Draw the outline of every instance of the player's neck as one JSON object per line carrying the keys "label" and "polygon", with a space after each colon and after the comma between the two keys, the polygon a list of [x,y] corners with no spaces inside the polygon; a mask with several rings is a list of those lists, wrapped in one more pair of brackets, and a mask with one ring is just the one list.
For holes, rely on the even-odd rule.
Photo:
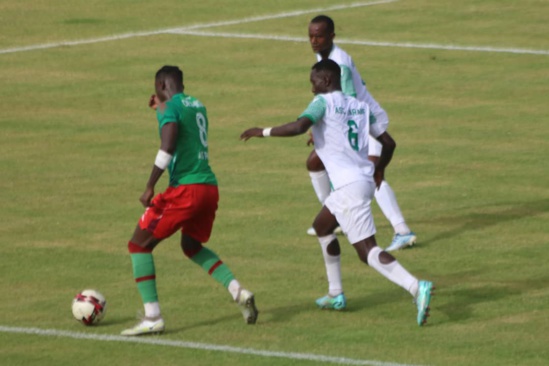
{"label": "player's neck", "polygon": [[173,88],[175,89],[171,89],[167,90],[166,94],[167,100],[171,100],[172,99],[174,95],[181,94],[183,93],[183,89],[179,88]]}
{"label": "player's neck", "polygon": [[333,45],[329,48],[320,52],[319,53],[322,59],[324,60],[328,59],[333,49],[334,45],[332,44]]}

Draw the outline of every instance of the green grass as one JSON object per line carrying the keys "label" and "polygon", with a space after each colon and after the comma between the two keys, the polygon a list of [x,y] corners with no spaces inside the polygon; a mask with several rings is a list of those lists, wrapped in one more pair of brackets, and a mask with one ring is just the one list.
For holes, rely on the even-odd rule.
{"label": "green grass", "polygon": [[[303,37],[305,42],[188,36],[166,34],[66,47],[0,54],[0,189],[1,279],[0,326],[52,329],[113,336],[132,324],[141,305],[133,280],[126,244],[142,211],[139,200],[158,146],[155,117],[146,106],[156,70],[164,64],[179,64],[185,71],[186,91],[205,103],[210,117],[210,160],[220,182],[221,201],[210,245],[225,261],[244,285],[255,291],[261,313],[257,326],[246,326],[225,291],[180,253],[176,236],[155,249],[159,293],[168,331],[158,339],[195,342],[290,353],[294,352],[405,364],[438,365],[545,365],[549,357],[549,292],[547,266],[549,235],[549,195],[547,74],[549,55],[539,55],[346,45],[373,94],[391,115],[390,132],[399,144],[387,175],[410,226],[420,237],[416,248],[396,253],[399,261],[415,275],[433,280],[438,287],[428,326],[419,329],[409,295],[360,263],[343,238],[343,278],[350,309],[341,313],[316,311],[313,301],[327,289],[321,254],[316,240],[303,234],[319,208],[303,164],[309,153],[305,138],[238,141],[239,134],[248,127],[274,125],[294,120],[311,99],[308,71],[315,59],[306,41],[306,26],[312,14],[203,29],[207,31]],[[546,1],[407,1],[328,12],[335,20],[338,39],[389,42],[549,50]],[[336,5],[333,1],[231,2],[220,11],[220,2],[206,0],[189,6],[176,1],[72,1],[70,9],[62,1],[0,2],[0,50],[11,48],[224,21]],[[312,365],[316,362],[148,345],[103,342],[0,332],[0,357],[5,365],[92,365],[191,364],[198,365]],[[100,289],[108,298],[109,310],[101,326],[85,329],[73,320],[69,309],[72,296],[88,286]],[[374,204],[378,243],[387,245],[393,230]]]}

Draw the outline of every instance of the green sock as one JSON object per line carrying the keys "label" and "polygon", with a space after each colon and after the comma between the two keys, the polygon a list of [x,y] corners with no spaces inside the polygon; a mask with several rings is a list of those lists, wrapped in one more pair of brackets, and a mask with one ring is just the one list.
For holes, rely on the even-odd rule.
{"label": "green sock", "polygon": [[202,249],[196,254],[190,258],[193,262],[199,265],[218,282],[226,288],[228,288],[230,282],[235,278],[233,274],[227,265],[225,265],[215,253],[206,247],[202,247]]}
{"label": "green sock", "polygon": [[158,298],[156,286],[156,281],[154,261],[151,253],[132,253],[131,256],[134,278],[137,284],[138,290],[141,296],[143,303],[154,302],[158,302]]}

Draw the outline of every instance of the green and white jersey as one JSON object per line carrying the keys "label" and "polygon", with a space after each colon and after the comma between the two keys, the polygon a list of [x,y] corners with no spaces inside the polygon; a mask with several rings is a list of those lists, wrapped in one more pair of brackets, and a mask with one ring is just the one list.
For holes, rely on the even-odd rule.
{"label": "green and white jersey", "polygon": [[[334,44],[331,52],[328,58],[336,62],[341,67],[341,84],[343,93],[354,97],[367,103],[374,118],[382,123],[388,123],[388,118],[387,114],[379,104],[368,91],[366,85],[360,75],[350,55],[336,45]],[[319,62],[322,58],[320,54],[317,54],[317,59]]]}
{"label": "green and white jersey", "polygon": [[305,117],[313,121],[312,131],[315,149],[318,155],[324,164],[334,189],[338,189],[344,186],[357,181],[373,181],[374,165],[368,158],[368,139],[370,134],[376,137],[385,132],[386,125],[375,123],[370,124],[370,113],[368,104],[346,95],[339,91],[316,95],[305,111],[298,118]]}
{"label": "green and white jersey", "polygon": [[209,164],[208,153],[208,122],[206,109],[202,103],[196,98],[181,93],[175,95],[161,107],[157,108],[157,117],[159,125],[159,134],[164,125],[168,123],[178,123],[178,133],[176,147],[173,157],[168,167],[170,180],[169,185],[175,187],[188,184],[202,184],[217,185],[217,180]]}

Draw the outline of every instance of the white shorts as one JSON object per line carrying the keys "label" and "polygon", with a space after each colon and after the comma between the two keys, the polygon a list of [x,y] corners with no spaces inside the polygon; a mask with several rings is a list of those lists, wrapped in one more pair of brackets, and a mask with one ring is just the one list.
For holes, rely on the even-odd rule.
{"label": "white shorts", "polygon": [[381,156],[382,148],[382,144],[373,137],[369,135],[368,144],[368,156],[375,156],[377,157]]}
{"label": "white shorts", "polygon": [[375,182],[363,181],[358,181],[345,186],[332,192],[324,203],[325,205],[336,218],[340,226],[352,245],[375,234],[376,230],[371,211],[371,202],[374,194],[375,186]]}

